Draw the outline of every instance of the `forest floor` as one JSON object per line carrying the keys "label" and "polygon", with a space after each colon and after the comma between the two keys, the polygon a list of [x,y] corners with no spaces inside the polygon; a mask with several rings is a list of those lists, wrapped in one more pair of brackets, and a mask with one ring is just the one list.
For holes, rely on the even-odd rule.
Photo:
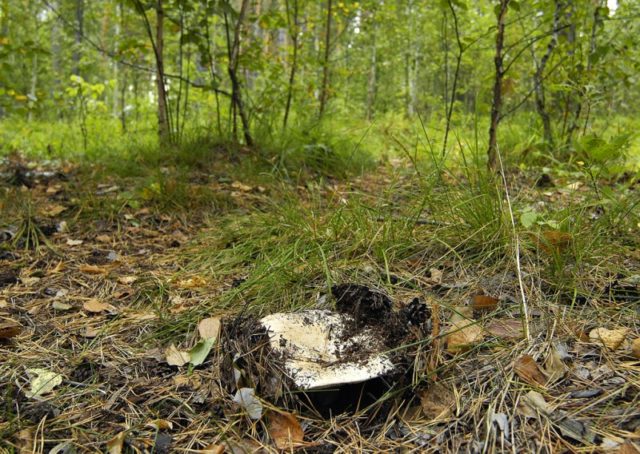
{"label": "forest floor", "polygon": [[[0,451],[5,452],[63,453],[80,452],[383,452],[640,452],[640,262],[637,176],[596,180],[581,172],[509,172],[507,196],[501,181],[484,181],[471,172],[415,171],[408,162],[393,159],[364,174],[341,180],[313,175],[292,181],[267,175],[238,175],[225,155],[216,165],[193,167],[181,173],[169,164],[154,173],[126,176],[97,163],[83,166],[60,162],[32,162],[14,154],[0,164],[0,409]],[[394,314],[419,304],[424,313],[411,315],[396,349],[401,372],[387,378],[378,400],[335,415],[305,405],[278,371],[276,357],[266,354],[252,322],[268,313],[332,305],[331,284],[359,285],[388,296]],[[252,420],[234,400],[239,375],[256,393],[262,418]]]}

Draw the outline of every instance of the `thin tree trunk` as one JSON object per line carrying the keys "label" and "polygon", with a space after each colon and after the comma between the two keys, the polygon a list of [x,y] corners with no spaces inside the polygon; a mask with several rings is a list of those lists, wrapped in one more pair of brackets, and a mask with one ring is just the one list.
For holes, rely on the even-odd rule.
{"label": "thin tree trunk", "polygon": [[76,20],[76,28],[74,48],[72,58],[73,63],[72,74],[80,76],[81,47],[84,34],[84,0],[76,0],[76,6],[75,10]]}
{"label": "thin tree trunk", "polygon": [[417,60],[416,41],[414,37],[415,29],[415,17],[414,4],[413,0],[407,2],[406,14],[408,22],[408,38],[409,44],[406,49],[405,56],[405,78],[407,115],[412,118],[416,113],[417,96],[416,88],[417,82]]}
{"label": "thin tree trunk", "polygon": [[[209,23],[208,16],[205,18],[206,24],[207,50],[209,61],[209,68],[211,79],[211,83],[213,87],[217,84],[219,77],[216,73],[214,65],[214,59],[212,49],[211,35]],[[216,122],[219,136],[222,136],[221,116],[220,107],[220,101],[218,92],[216,89],[215,93],[216,105]]]}
{"label": "thin tree trunk", "polygon": [[121,71],[123,81],[120,88],[120,120],[123,134],[127,132],[126,113],[126,98],[127,88],[126,79]]}
{"label": "thin tree trunk", "polygon": [[[237,75],[239,61],[240,41],[240,35],[247,9],[249,5],[249,0],[242,0],[241,7],[234,29],[233,44],[229,48],[229,61],[228,72],[232,86],[232,100],[233,110],[239,114],[242,124],[245,142],[248,146],[252,146],[254,142],[250,132],[249,122],[244,107],[241,92],[241,85]],[[227,30],[227,40],[229,40],[229,27],[227,14],[225,12],[225,23]]]}
{"label": "thin tree trunk", "polygon": [[458,18],[452,0],[448,0],[448,5],[452,13],[454,24],[454,29],[458,51],[456,55],[456,63],[452,85],[452,89],[448,106],[446,120],[445,132],[443,141],[442,156],[446,155],[446,150],[452,115],[456,94],[460,71],[462,57],[465,49],[462,43],[459,31],[459,27]]}
{"label": "thin tree trunk", "polygon": [[[144,7],[140,0],[133,0],[136,9],[143,19],[146,31],[153,50],[156,64],[156,72],[155,77],[157,96],[157,109],[159,144],[165,146],[171,142],[171,122],[165,83],[164,61],[163,57],[164,43],[164,19],[163,0],[157,0],[155,5],[156,15],[156,23],[155,36]],[[138,107],[137,85],[136,87],[136,107]]]}
{"label": "thin tree trunk", "polygon": [[[539,63],[535,58],[535,53],[533,54],[536,65],[536,70],[533,77],[534,82],[535,100],[536,109],[541,119],[543,126],[543,132],[545,143],[553,150],[555,146],[550,116],[546,108],[544,80],[544,72],[548,62],[558,42],[558,36],[561,7],[560,0],[555,0],[555,6],[553,20],[553,26],[552,37],[542,58]],[[534,52],[532,43],[532,53]]]}
{"label": "thin tree trunk", "polygon": [[156,81],[158,101],[158,125],[159,137],[161,145],[165,145],[171,142],[171,133],[169,120],[167,96],[165,84],[164,59],[163,57],[164,43],[164,19],[163,0],[157,0],[156,7],[157,21],[156,26],[155,47],[156,69]]}
{"label": "thin tree trunk", "polygon": [[[568,129],[565,144],[568,148],[571,146],[574,132],[579,128],[579,124],[584,102],[586,97],[586,87],[582,83],[578,89],[578,99],[574,109],[572,121]],[[600,15],[600,8],[602,5],[602,0],[599,0],[594,7],[593,19],[589,44],[589,53],[587,57],[587,63],[585,73],[588,77],[591,71],[593,63],[592,56],[596,50],[597,30],[598,25],[601,20]]]}
{"label": "thin tree trunk", "polygon": [[377,30],[377,24],[374,16],[373,21],[372,42],[371,46],[370,69],[369,73],[367,94],[366,113],[367,120],[371,121],[374,115],[374,110],[377,91],[377,44],[376,40]]}
{"label": "thin tree trunk", "polygon": [[[31,84],[29,94],[32,99],[36,99],[37,86],[38,80],[38,55],[39,54],[35,53],[32,58],[32,67]],[[32,111],[33,110],[29,109],[28,116],[29,123],[32,119]]]}
{"label": "thin tree trunk", "polygon": [[180,143],[181,131],[182,126],[180,119],[181,102],[184,83],[183,76],[183,64],[184,62],[183,55],[184,18],[184,12],[180,6],[179,22],[180,32],[179,30],[178,57],[178,70],[179,78],[178,87],[175,105],[174,125],[176,142]]}
{"label": "thin tree trunk", "polygon": [[324,113],[328,99],[330,71],[329,63],[331,40],[332,7],[332,0],[327,0],[325,38],[325,43],[323,63],[323,76],[321,88],[320,99],[319,116],[322,117]]}
{"label": "thin tree trunk", "polygon": [[293,53],[287,89],[287,96],[283,121],[283,129],[286,129],[292,101],[293,97],[293,91],[298,62],[298,39],[299,33],[298,26],[298,0],[293,0],[293,20],[290,19],[290,7],[289,0],[285,0],[286,4],[286,12],[293,48]]}
{"label": "thin tree trunk", "polygon": [[494,60],[495,68],[495,77],[493,89],[493,96],[489,134],[489,144],[487,154],[488,160],[487,164],[490,171],[495,171],[497,168],[497,137],[502,101],[502,83],[504,75],[503,65],[504,61],[503,51],[504,43],[505,19],[510,0],[500,0],[499,9],[497,17],[497,25],[496,44]]}

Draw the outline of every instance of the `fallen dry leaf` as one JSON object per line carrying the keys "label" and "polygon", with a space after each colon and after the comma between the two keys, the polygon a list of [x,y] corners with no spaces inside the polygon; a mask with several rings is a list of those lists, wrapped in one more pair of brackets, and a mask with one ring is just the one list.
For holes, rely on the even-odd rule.
{"label": "fallen dry leaf", "polygon": [[101,274],[108,274],[109,271],[106,269],[95,265],[83,264],[78,268],[80,272],[82,272],[88,274],[100,275]]}
{"label": "fallen dry leaf", "polygon": [[522,321],[518,319],[494,319],[486,326],[485,330],[493,336],[505,339],[521,339],[524,335]]}
{"label": "fallen dry leaf", "polygon": [[304,432],[296,416],[290,413],[284,412],[280,413],[272,413],[269,418],[269,434],[278,449],[287,450],[293,447],[299,446],[303,444]]}
{"label": "fallen dry leaf", "polygon": [[628,440],[620,446],[618,452],[617,450],[617,454],[640,454],[640,448],[632,442],[630,441],[632,440]]}
{"label": "fallen dry leaf", "polygon": [[545,376],[532,356],[528,355],[524,355],[517,359],[514,365],[514,370],[517,375],[526,382],[532,385],[544,385],[547,380]]}
{"label": "fallen dry leaf", "polygon": [[91,327],[87,326],[81,333],[82,337],[83,337],[91,339],[97,337],[99,333],[98,329]]}
{"label": "fallen dry leaf", "polygon": [[243,183],[238,181],[234,181],[231,185],[231,187],[238,190],[242,192],[250,192],[254,189],[252,187]]}
{"label": "fallen dry leaf", "polygon": [[53,205],[48,205],[43,208],[41,213],[48,217],[55,217],[67,210],[67,207],[61,205],[55,204],[51,204]]}
{"label": "fallen dry leaf", "polygon": [[118,278],[118,282],[124,285],[129,285],[133,283],[137,280],[137,277],[135,276],[121,276],[119,277]]}
{"label": "fallen dry leaf", "polygon": [[180,280],[177,283],[178,287],[186,289],[190,289],[194,288],[203,287],[206,285],[207,281],[203,278],[199,276],[196,276],[191,278]]}
{"label": "fallen dry leaf", "polygon": [[150,427],[156,430],[172,430],[173,428],[173,423],[170,421],[162,419],[157,419],[152,421],[151,421],[146,424],[146,427]]}
{"label": "fallen dry leaf", "polygon": [[454,354],[466,351],[483,340],[483,330],[477,323],[459,314],[454,314],[451,321],[451,325],[446,336],[447,351]]}
{"label": "fallen dry leaf", "polygon": [[548,231],[544,231],[538,241],[538,247],[550,254],[560,252],[566,249],[571,245],[573,238],[571,234],[556,230],[550,230]]}
{"label": "fallen dry leaf", "polygon": [[548,381],[552,383],[557,381],[564,377],[568,371],[568,368],[562,360],[562,356],[555,345],[550,350],[545,363],[545,369],[548,376]]}
{"label": "fallen dry leaf", "polygon": [[189,352],[180,351],[176,348],[174,344],[170,344],[172,345],[165,350],[166,361],[169,365],[176,366],[182,366],[186,364],[190,361],[190,356]]}
{"label": "fallen dry leaf", "polygon": [[95,240],[101,243],[111,243],[112,241],[111,237],[103,234],[104,235],[100,235],[96,236]]}
{"label": "fallen dry leaf", "polygon": [[546,415],[551,413],[552,409],[541,394],[537,392],[532,390],[522,397],[519,408],[524,415],[528,417],[535,417],[537,413],[541,413]]}
{"label": "fallen dry leaf", "polygon": [[201,320],[198,325],[198,330],[201,338],[205,339],[212,338],[217,339],[219,335],[221,328],[221,322],[219,317],[212,317]]}
{"label": "fallen dry leaf", "polygon": [[632,356],[636,358],[636,359],[640,359],[640,338],[637,338],[632,342],[631,349]]}
{"label": "fallen dry leaf", "polygon": [[54,301],[52,304],[53,309],[58,310],[68,310],[72,308],[73,306],[70,304],[59,301]]}
{"label": "fallen dry leaf", "polygon": [[446,386],[440,383],[435,383],[420,394],[420,401],[423,414],[428,418],[432,420],[442,418],[446,418],[451,412],[455,405],[456,401],[454,393]]}
{"label": "fallen dry leaf", "polygon": [[5,321],[0,323],[0,339],[8,339],[19,335],[22,330],[22,328],[20,324],[16,322],[12,321]]}
{"label": "fallen dry leaf", "polygon": [[123,449],[123,445],[126,438],[126,432],[122,431],[113,438],[107,442],[107,454],[121,454]]}
{"label": "fallen dry leaf", "polygon": [[46,194],[50,195],[54,195],[61,191],[62,190],[62,186],[58,184],[57,184],[55,185],[54,185],[47,187],[46,192]]}
{"label": "fallen dry leaf", "polygon": [[83,244],[84,241],[82,240],[67,239],[66,244],[69,246],[77,246]]}
{"label": "fallen dry leaf", "polygon": [[48,270],[46,274],[48,275],[52,275],[57,274],[65,270],[66,266],[63,261],[59,261],[56,266]]}
{"label": "fallen dry leaf", "polygon": [[[33,434],[34,429],[33,427],[29,427],[19,431],[17,435],[18,445],[19,450],[16,452],[23,453],[28,453],[37,452],[35,447],[34,432]],[[10,453],[11,451],[6,450]]]}
{"label": "fallen dry leaf", "polygon": [[62,383],[62,376],[54,372],[45,369],[33,368],[26,371],[30,377],[30,390],[25,392],[25,395],[30,398],[43,395],[53,391],[54,388]]}
{"label": "fallen dry leaf", "polygon": [[498,299],[494,297],[486,295],[475,295],[472,299],[472,306],[474,310],[487,312],[492,311],[496,309],[499,303]]}
{"label": "fallen dry leaf", "polygon": [[443,272],[440,270],[436,268],[432,268],[429,270],[429,274],[426,279],[429,284],[436,285],[441,284],[443,279]]}
{"label": "fallen dry leaf", "polygon": [[20,279],[21,283],[27,286],[30,286],[34,285],[39,282],[41,278],[33,276],[29,277],[21,277]]}
{"label": "fallen dry leaf", "polygon": [[627,328],[623,328],[611,330],[604,328],[595,328],[589,332],[589,339],[593,342],[599,342],[609,349],[614,350],[618,349],[626,339],[630,330]]}
{"label": "fallen dry leaf", "polygon": [[88,312],[93,313],[98,313],[112,309],[112,306],[106,303],[100,301],[96,299],[91,299],[83,304],[83,309]]}

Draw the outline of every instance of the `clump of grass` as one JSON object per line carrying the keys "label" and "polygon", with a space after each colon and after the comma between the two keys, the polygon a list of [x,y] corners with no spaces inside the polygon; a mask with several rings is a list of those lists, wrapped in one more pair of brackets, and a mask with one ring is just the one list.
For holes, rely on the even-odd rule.
{"label": "clump of grass", "polygon": [[30,194],[22,194],[16,190],[5,193],[5,203],[0,204],[2,207],[1,213],[7,222],[13,223],[13,234],[10,241],[10,246],[14,248],[33,249],[38,249],[43,245],[49,248],[53,247],[47,239],[43,228],[51,229],[51,226],[44,226],[37,217],[34,203],[32,202]]}
{"label": "clump of grass", "polygon": [[367,139],[370,132],[369,128],[362,124],[339,123],[331,118],[326,118],[319,122],[316,118],[303,120],[298,124],[285,130],[281,130],[275,133],[269,130],[258,131],[258,140],[262,155],[270,163],[272,171],[279,173],[290,178],[298,175],[328,177],[341,179],[360,174],[373,168],[375,164],[372,151],[367,147]]}

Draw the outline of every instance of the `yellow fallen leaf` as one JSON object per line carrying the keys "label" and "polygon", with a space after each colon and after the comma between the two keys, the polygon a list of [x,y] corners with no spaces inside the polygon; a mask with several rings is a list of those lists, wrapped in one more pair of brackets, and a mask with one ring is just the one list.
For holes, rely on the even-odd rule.
{"label": "yellow fallen leaf", "polygon": [[146,424],[146,427],[150,427],[156,430],[172,430],[173,428],[173,423],[170,421],[161,419],[157,419],[152,421],[151,421]]}
{"label": "yellow fallen leaf", "polygon": [[83,244],[83,240],[77,240],[69,238],[68,240],[67,238],[66,244],[69,246],[77,246]]}
{"label": "yellow fallen leaf", "polygon": [[552,413],[552,407],[547,403],[542,394],[532,390],[522,397],[519,404],[519,409],[521,413],[528,417],[536,417],[540,413],[546,415]]}
{"label": "yellow fallen leaf", "polygon": [[59,301],[54,301],[52,304],[53,309],[62,311],[71,309],[73,306],[70,304]]}
{"label": "yellow fallen leaf", "polygon": [[57,216],[63,212],[67,210],[67,207],[61,205],[53,204],[52,205],[48,205],[43,208],[42,213],[43,214],[48,217],[53,217]]}
{"label": "yellow fallen leaf", "polygon": [[124,285],[129,285],[133,283],[137,280],[137,277],[135,276],[121,276],[118,278],[118,282]]}
{"label": "yellow fallen leaf", "polygon": [[86,327],[82,333],[81,334],[83,337],[91,339],[97,337],[99,333],[99,332],[96,328],[92,327]]}
{"label": "yellow fallen leaf", "polygon": [[59,261],[56,266],[48,270],[47,270],[46,274],[49,275],[59,274],[61,272],[65,270],[66,266],[63,261]]}
{"label": "yellow fallen leaf", "polygon": [[463,352],[482,342],[483,338],[483,330],[477,323],[459,314],[454,314],[451,321],[451,325],[447,332],[446,338],[447,348],[446,346],[448,352],[453,354]]}
{"label": "yellow fallen leaf", "polygon": [[[22,453],[26,453],[37,452],[35,445],[34,434],[34,427],[29,427],[19,431],[17,434],[18,448],[19,450],[16,452]],[[10,453],[11,451],[6,450]]]}
{"label": "yellow fallen leaf", "polygon": [[618,349],[626,339],[630,330],[627,328],[623,328],[611,330],[604,328],[594,328],[589,334],[589,339],[593,342],[599,342],[609,349],[614,350]]}
{"label": "yellow fallen leaf", "polygon": [[103,243],[111,243],[112,241],[111,237],[107,235],[99,235],[96,237],[96,241]]}
{"label": "yellow fallen leaf", "polygon": [[568,368],[562,360],[562,358],[557,348],[554,345],[550,350],[547,358],[545,362],[545,370],[549,378],[548,381],[551,383],[555,382],[562,378],[567,374]]}
{"label": "yellow fallen leaf", "polygon": [[123,431],[107,442],[107,454],[121,454],[123,449],[123,445],[126,438],[126,432]]}
{"label": "yellow fallen leaf", "polygon": [[241,182],[235,181],[231,184],[231,187],[238,190],[242,192],[250,192],[254,189],[252,187]]}
{"label": "yellow fallen leaf", "polygon": [[92,274],[97,275],[102,274],[106,274],[109,272],[107,269],[94,265],[93,265],[84,264],[79,266],[79,271],[88,274]]}
{"label": "yellow fallen leaf", "polygon": [[24,394],[29,398],[43,395],[53,391],[54,388],[62,383],[62,376],[54,372],[44,369],[35,368],[31,369],[27,369],[27,372],[31,378],[30,382],[31,388]]}
{"label": "yellow fallen leaf", "polygon": [[178,281],[177,285],[182,288],[186,289],[190,289],[194,288],[203,287],[205,286],[207,282],[204,278],[197,276],[191,278],[185,279]]}
{"label": "yellow fallen leaf", "polygon": [[205,339],[212,338],[217,339],[219,335],[221,327],[221,322],[219,317],[212,317],[201,320],[198,325],[198,330],[201,338]]}
{"label": "yellow fallen leaf", "polygon": [[56,194],[62,190],[62,186],[60,185],[55,185],[47,187],[46,192],[46,194],[52,195]]}
{"label": "yellow fallen leaf", "polygon": [[100,301],[96,299],[91,299],[83,304],[83,309],[88,312],[93,313],[99,313],[113,308],[112,306],[106,303]]}
{"label": "yellow fallen leaf", "polygon": [[170,344],[172,345],[165,350],[165,355],[166,361],[169,365],[174,366],[182,366],[186,364],[190,361],[190,356],[189,352],[184,351],[180,351],[176,348],[174,344]]}

